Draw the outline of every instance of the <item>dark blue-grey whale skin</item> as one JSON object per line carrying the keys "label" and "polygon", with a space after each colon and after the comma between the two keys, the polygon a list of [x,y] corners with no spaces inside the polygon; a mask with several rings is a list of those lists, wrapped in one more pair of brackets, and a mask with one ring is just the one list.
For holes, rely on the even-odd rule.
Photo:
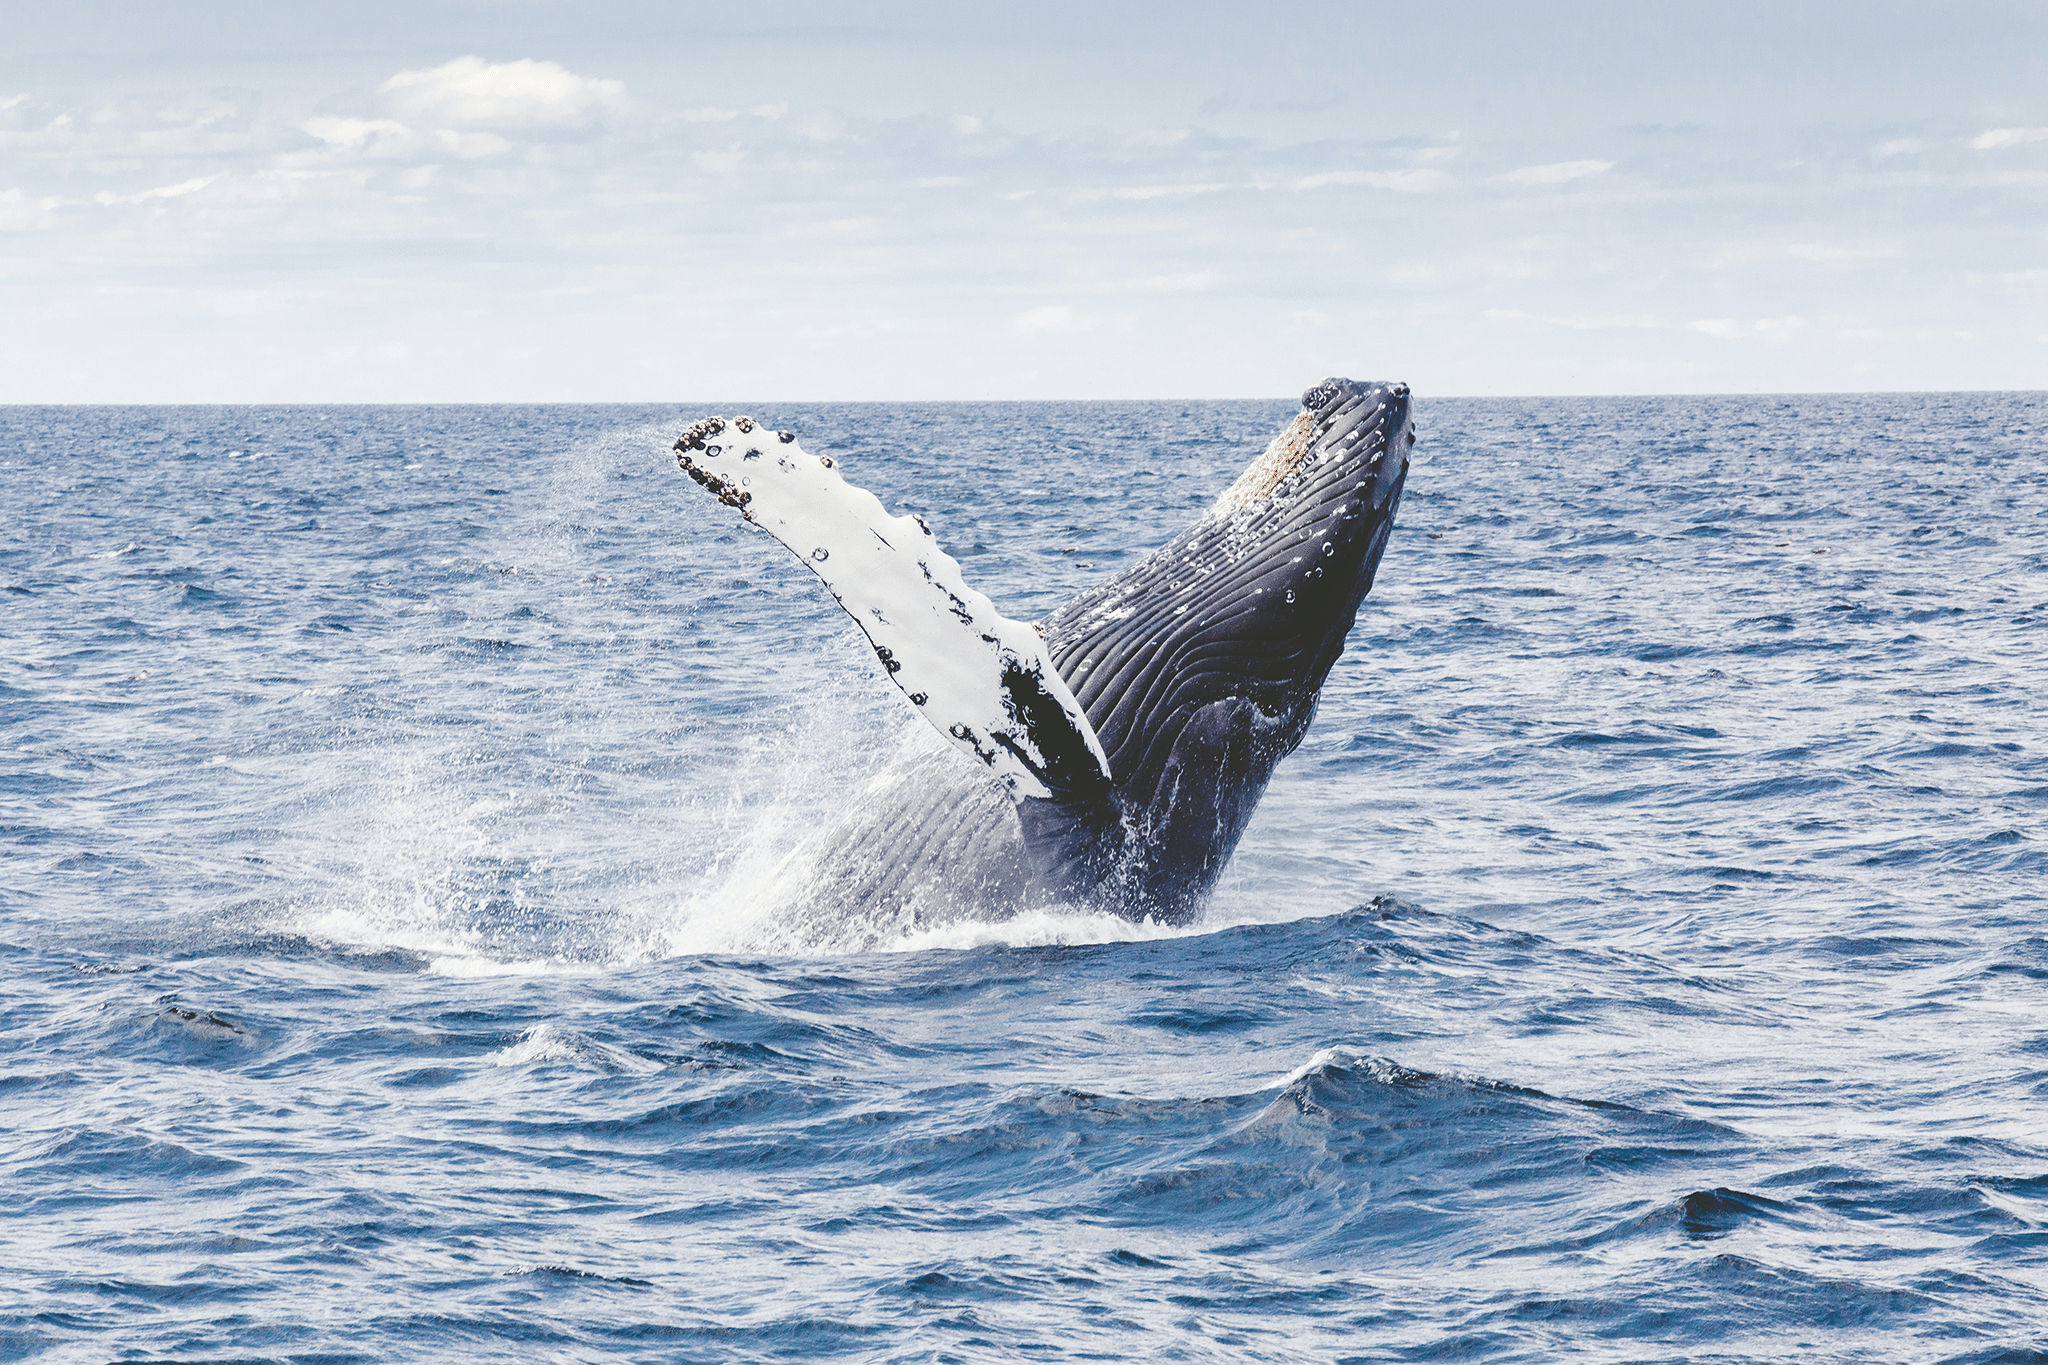
{"label": "dark blue-grey whale skin", "polygon": [[1408,470],[1413,428],[1407,385],[1329,379],[1306,392],[1295,428],[1298,461],[1261,456],[1225,500],[1254,485],[1233,512],[1219,506],[1140,564],[1061,607],[1041,625],[1053,660],[1088,716],[1109,760],[1110,777],[1019,803],[952,750],[911,752],[894,761],[880,790],[868,794],[801,853],[807,871],[791,928],[838,940],[918,929],[961,918],[1001,919],[1028,908],[1063,906],[1182,924],[1198,916],[1278,762],[1300,743],[1386,547]]}

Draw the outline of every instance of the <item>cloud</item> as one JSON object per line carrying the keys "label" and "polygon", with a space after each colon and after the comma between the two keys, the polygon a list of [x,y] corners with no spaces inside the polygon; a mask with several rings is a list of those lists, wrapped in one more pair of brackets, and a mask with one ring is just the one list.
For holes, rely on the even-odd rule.
{"label": "cloud", "polygon": [[451,155],[469,161],[500,155],[512,149],[513,143],[496,133],[440,128],[424,140],[408,127],[390,119],[315,118],[301,125],[306,132],[326,142],[331,150],[374,157],[402,157],[408,154]]}
{"label": "cloud", "polygon": [[503,137],[488,132],[463,132],[447,129],[437,130],[436,140],[443,149],[459,158],[473,160],[500,155],[510,150],[513,144]]}
{"label": "cloud", "polygon": [[122,196],[107,190],[94,195],[96,202],[103,205],[128,204],[137,204],[156,199],[171,199],[185,196],[202,189],[219,177],[210,176],[190,179],[178,184],[160,187]]}
{"label": "cloud", "polygon": [[957,114],[952,117],[952,126],[957,134],[964,137],[978,134],[983,131],[984,123],[982,119],[976,116],[964,114]]}
{"label": "cloud", "polygon": [[1456,183],[1448,173],[1434,169],[1403,169],[1388,171],[1336,171],[1302,177],[1291,182],[1290,188],[1300,191],[1312,190],[1333,185],[1349,186],[1359,185],[1405,193],[1425,193],[1449,188]]}
{"label": "cloud", "polygon": [[2027,128],[1999,128],[1986,130],[1970,141],[1970,147],[1980,151],[2001,149],[2039,141],[2048,141],[2048,127]]}
{"label": "cloud", "polygon": [[1134,292],[1153,292],[1162,293],[1197,292],[1211,288],[1223,278],[1218,272],[1205,270],[1193,272],[1140,276],[1076,286],[1075,291],[1096,294]]}
{"label": "cloud", "polygon": [[[80,129],[69,112],[50,117],[48,106],[25,102],[26,96],[0,109],[0,148],[41,146],[61,156],[76,150],[89,138],[104,144],[107,130],[102,126]],[[131,142],[119,152],[130,152],[135,144]],[[122,139],[125,129],[115,134],[116,139]]]}
{"label": "cloud", "polygon": [[0,231],[22,231],[51,225],[54,221],[54,211],[59,201],[53,198],[33,199],[17,187],[0,192]]}
{"label": "cloud", "polygon": [[406,137],[410,131],[405,125],[390,120],[329,117],[311,119],[301,126],[304,131],[335,148],[352,151],[364,150],[373,141],[381,142]]}
{"label": "cloud", "polygon": [[1405,155],[1412,161],[1418,164],[1425,164],[1456,159],[1461,153],[1462,149],[1455,145],[1436,145],[1407,151]]}
{"label": "cloud", "polygon": [[849,132],[847,122],[839,116],[829,112],[819,111],[799,116],[788,125],[791,132],[798,136],[814,142],[829,142],[849,139],[858,142],[864,139]]}
{"label": "cloud", "polygon": [[1788,243],[1783,248],[1783,254],[1790,259],[1819,264],[1836,265],[1862,264],[1895,256],[1899,253],[1894,246],[1843,246],[1825,243]]}
{"label": "cloud", "polygon": [[1500,178],[1513,183],[1527,185],[1553,185],[1603,174],[1617,164],[1611,161],[1577,160],[1524,167],[1507,173]]}
{"label": "cloud", "polygon": [[1008,329],[1012,334],[1028,337],[1052,337],[1075,336],[1111,325],[1126,327],[1137,319],[1132,315],[1103,316],[1085,313],[1065,305],[1049,305],[1030,309],[1012,319]]}
{"label": "cloud", "polygon": [[771,120],[780,118],[788,112],[788,105],[783,103],[752,106],[746,109],[709,107],[692,108],[681,111],[684,121],[695,123],[710,122],[729,122],[745,115]]}
{"label": "cloud", "polygon": [[1474,264],[1496,279],[1517,280],[1527,280],[1543,278],[1553,273],[1555,266],[1553,262],[1524,256],[1516,257],[1494,255],[1478,259]]}
{"label": "cloud", "polygon": [[[436,343],[414,384],[503,395],[462,338],[559,358],[562,381],[521,379],[547,393],[615,392],[590,355],[610,344],[633,364],[658,351],[681,366],[755,364],[750,352],[659,321],[689,309],[769,308],[846,329],[893,310],[931,323],[852,357],[790,360],[791,390],[892,392],[891,368],[961,393],[981,393],[962,356],[1027,357],[1032,392],[1284,391],[1290,367],[1345,364],[1358,332],[1397,331],[1414,368],[1443,372],[1435,388],[1602,386],[1638,361],[1649,388],[1739,387],[1765,362],[1783,385],[1842,388],[1904,382],[2020,386],[1992,339],[2007,335],[2036,368],[2048,245],[2023,228],[2031,206],[2048,180],[2048,140],[1962,155],[1989,106],[1955,124],[1902,122],[1894,105],[1824,109],[1788,92],[1781,122],[1610,136],[1571,131],[1582,117],[1451,101],[1359,119],[1291,115],[1173,129],[1191,110],[1065,84],[1013,119],[965,87],[902,86],[854,66],[836,84],[784,65],[770,86],[738,80],[747,55],[693,56],[712,76],[673,93],[639,73],[645,36],[559,47],[510,31],[434,45],[355,71],[316,63],[234,86],[238,114],[215,118],[210,86],[169,66],[160,80],[67,90],[43,73],[0,118],[0,236],[20,277],[58,301],[73,282],[160,276],[162,259],[228,280],[314,278],[335,287],[328,326],[367,329],[352,290]],[[1903,330],[1896,345],[1854,343],[1843,329],[1880,313]],[[1575,204],[1570,220],[1473,210],[1473,197],[1500,205]],[[601,301],[515,310],[504,290]],[[1910,341],[1960,357],[1950,370],[1910,366]],[[1911,289],[1909,275],[1956,261],[1949,288]],[[2009,125],[2048,124],[2021,102],[1998,114]],[[599,343],[578,342],[581,316],[607,318]],[[62,135],[38,132],[66,109],[73,121]],[[1637,141],[1667,169],[1645,173]]]}
{"label": "cloud", "polygon": [[1537,316],[1513,309],[1487,309],[1484,315],[1491,319],[1509,321],[1527,321],[1574,330],[1642,330],[1663,328],[1665,324],[1658,318],[1648,315],[1585,315]]}
{"label": "cloud", "polygon": [[399,71],[380,88],[395,109],[416,119],[457,127],[517,130],[572,129],[589,125],[605,110],[622,102],[625,87],[618,81],[583,78],[553,62],[524,59],[495,65],[475,56],[462,56],[435,68]]}
{"label": "cloud", "polygon": [[1928,149],[1928,144],[1925,140],[1914,138],[1888,140],[1874,148],[1874,155],[1880,158],[1921,153]]}
{"label": "cloud", "polygon": [[1216,182],[1203,184],[1152,185],[1123,188],[1111,191],[1109,196],[1117,199],[1140,201],[1161,198],[1189,196],[1219,192],[1231,187]]}
{"label": "cloud", "polygon": [[1685,324],[1687,330],[1730,342],[1752,341],[1776,345],[1787,344],[1806,329],[1809,324],[1801,317],[1794,315],[1778,318],[1760,319],[1753,323],[1745,324],[1735,319],[1724,318],[1695,320]]}
{"label": "cloud", "polygon": [[1591,316],[1563,316],[1544,319],[1554,325],[1579,330],[1641,330],[1662,328],[1665,324],[1653,315],[1595,315]]}
{"label": "cloud", "polygon": [[1900,252],[1896,246],[1885,244],[1844,244],[1821,242],[1749,242],[1725,247],[1707,261],[1709,268],[1720,269],[1757,263],[1787,260],[1832,267],[1849,267],[1865,265],[1898,256]]}
{"label": "cloud", "polygon": [[802,239],[827,239],[866,236],[873,233],[878,221],[872,217],[849,217],[789,225],[784,230],[784,236]]}

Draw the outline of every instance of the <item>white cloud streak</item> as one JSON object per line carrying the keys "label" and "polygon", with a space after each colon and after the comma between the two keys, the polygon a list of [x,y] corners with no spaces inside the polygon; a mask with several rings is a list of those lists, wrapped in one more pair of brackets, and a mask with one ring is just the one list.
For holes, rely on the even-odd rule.
{"label": "white cloud streak", "polygon": [[1519,168],[1504,175],[1502,179],[1512,183],[1524,185],[1554,185],[1604,174],[1617,163],[1610,161],[1588,160],[1575,160]]}
{"label": "white cloud streak", "polygon": [[183,182],[125,195],[104,191],[94,195],[95,202],[108,206],[123,204],[138,204],[153,200],[180,198],[203,189],[220,177],[208,176],[189,179]]}
{"label": "white cloud streak", "polygon": [[681,116],[687,123],[728,123],[746,115],[769,120],[780,119],[788,113],[789,106],[785,103],[752,106],[744,109],[736,108],[702,107],[683,110]]}
{"label": "white cloud streak", "polygon": [[1137,186],[1110,191],[1110,197],[1123,200],[1140,201],[1208,194],[1222,191],[1231,187],[1218,183],[1201,184]]}
{"label": "white cloud streak", "polygon": [[620,81],[584,78],[551,61],[524,59],[494,65],[477,56],[462,56],[436,67],[399,71],[380,87],[393,108],[420,121],[460,128],[539,130],[583,128],[623,101],[625,88]]}
{"label": "white cloud streak", "polygon": [[1573,315],[1539,316],[1513,309],[1487,309],[1484,316],[1497,321],[1525,321],[1578,331],[1647,330],[1663,328],[1666,324],[1656,317],[1649,315]]}
{"label": "white cloud streak", "polygon": [[1087,313],[1061,303],[1051,303],[1035,309],[1025,309],[1010,320],[1009,335],[1024,338],[1062,338],[1066,336],[1078,336],[1109,327],[1123,328],[1138,320],[1136,313]]}
{"label": "white cloud streak", "polygon": [[1142,276],[1106,281],[1085,285],[1073,286],[1074,292],[1097,294],[1140,292],[1147,293],[1178,293],[1199,292],[1213,287],[1224,278],[1217,272],[1204,270],[1183,273]]}
{"label": "white cloud streak", "polygon": [[1837,266],[1861,265],[1893,257],[1899,254],[1896,248],[1883,245],[1849,246],[1826,243],[1787,243],[1783,249],[1784,255],[1791,259],[1810,263]]}
{"label": "white cloud streak", "polygon": [[1025,337],[1057,337],[1076,336],[1099,329],[1108,323],[1110,319],[1085,313],[1066,305],[1046,305],[1027,310],[1012,319],[1009,327],[1010,333]]}
{"label": "white cloud streak", "polygon": [[1687,330],[1728,342],[1751,342],[1777,346],[1786,345],[1808,331],[1809,325],[1805,318],[1795,315],[1788,315],[1783,317],[1759,319],[1748,324],[1732,318],[1715,318],[1694,320],[1686,324]]}
{"label": "white cloud streak", "polygon": [[1428,193],[1450,189],[1456,182],[1447,172],[1428,168],[1414,168],[1383,171],[1336,171],[1310,175],[1293,180],[1289,187],[1298,191],[1309,191],[1331,186],[1361,186],[1403,193]]}
{"label": "white cloud streak", "polygon": [[1901,255],[1898,246],[1882,243],[1847,244],[1823,242],[1752,242],[1728,246],[1715,253],[1708,263],[1713,268],[1720,269],[1766,262],[1791,261],[1839,269],[1867,266]]}
{"label": "white cloud streak", "polygon": [[55,210],[59,207],[59,201],[54,198],[32,198],[17,187],[0,192],[0,231],[26,231],[54,226],[56,222]]}
{"label": "white cloud streak", "polygon": [[411,131],[404,125],[391,120],[332,117],[312,119],[301,125],[304,131],[333,147],[353,151],[361,150],[373,141],[408,137]]}
{"label": "white cloud streak", "polygon": [[2048,140],[2048,127],[2007,127],[1986,130],[1970,140],[1969,146],[1978,151],[1998,150]]}

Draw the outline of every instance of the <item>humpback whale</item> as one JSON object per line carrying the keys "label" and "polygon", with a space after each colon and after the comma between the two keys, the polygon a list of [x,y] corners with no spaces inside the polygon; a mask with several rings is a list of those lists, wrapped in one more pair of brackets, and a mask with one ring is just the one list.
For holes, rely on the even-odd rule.
{"label": "humpback whale", "polygon": [[1279,761],[1300,743],[1390,538],[1414,439],[1408,386],[1330,378],[1305,392],[1300,411],[1200,518],[1150,557],[1031,624],[1010,620],[968,583],[921,517],[891,517],[873,495],[846,482],[831,457],[806,453],[794,433],[768,430],[746,417],[697,421],[673,445],[681,471],[785,546],[821,579],[867,635],[883,671],[946,744],[911,744],[882,767],[840,817],[788,857],[778,875],[791,941],[877,939],[959,918],[1002,919],[1027,908],[1071,907],[1178,924],[1197,918]]}

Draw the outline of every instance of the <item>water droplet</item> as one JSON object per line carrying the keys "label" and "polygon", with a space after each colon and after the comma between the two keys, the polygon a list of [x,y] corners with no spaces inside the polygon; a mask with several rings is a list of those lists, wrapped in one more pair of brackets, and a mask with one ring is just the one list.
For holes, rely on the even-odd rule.
{"label": "water droplet", "polygon": [[829,558],[829,554],[828,550],[822,547],[817,547],[811,553],[811,557],[814,561],[823,562]]}

